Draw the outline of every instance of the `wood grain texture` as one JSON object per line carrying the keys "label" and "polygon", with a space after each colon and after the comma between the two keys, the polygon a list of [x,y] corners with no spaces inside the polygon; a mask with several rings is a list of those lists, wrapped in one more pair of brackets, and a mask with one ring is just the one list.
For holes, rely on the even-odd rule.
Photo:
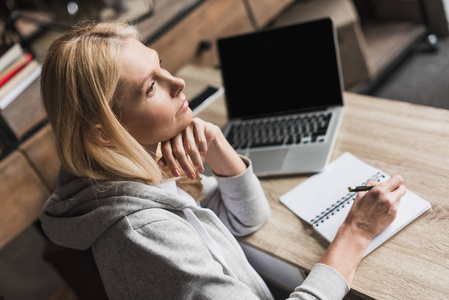
{"label": "wood grain texture", "polygon": [[23,92],[9,105],[1,113],[15,134],[20,138],[35,126],[44,120],[46,116],[41,102],[40,93],[40,79],[35,81]]}
{"label": "wood grain texture", "polygon": [[60,165],[54,147],[53,137],[50,125],[47,125],[19,146],[20,150],[24,153],[51,191],[55,191]]}
{"label": "wood grain texture", "polygon": [[37,218],[44,203],[50,195],[50,191],[43,182],[30,165],[24,155],[20,151],[15,151],[0,162],[0,172],[1,176],[0,193],[0,249],[17,235],[34,222]]}
{"label": "wood grain texture", "polygon": [[[249,20],[242,1],[240,0],[210,0],[204,2],[170,30],[160,38],[149,46],[158,51],[159,55],[163,61],[163,67],[172,73],[188,62],[194,60],[199,64],[210,66],[218,64],[217,54],[215,46],[215,40],[219,37],[251,31],[253,29]],[[199,43],[203,40],[207,40],[212,42],[212,49],[201,53],[198,52]]]}
{"label": "wood grain texture", "polygon": [[[276,18],[275,23],[279,26],[284,26],[289,24],[322,18],[330,16],[333,18],[336,28],[351,25],[359,22],[359,17],[356,8],[351,0],[315,0],[311,1],[296,1]],[[260,2],[258,1],[250,1],[253,2]]]}
{"label": "wood grain texture", "polygon": [[248,2],[256,21],[259,28],[263,28],[276,17],[285,9],[295,1],[292,0],[248,0]]}
{"label": "wood grain texture", "polygon": [[177,15],[183,12],[183,10],[192,5],[197,1],[193,0],[165,0],[163,1],[154,1],[154,15],[144,19],[136,24],[136,26],[141,34],[144,40],[148,40],[150,38],[164,27],[168,23],[178,16]]}
{"label": "wood grain texture", "polygon": [[365,37],[368,50],[368,54],[373,63],[374,75],[380,72],[385,68],[410,44],[425,33],[426,29],[423,25],[410,22],[392,22],[365,20],[363,23],[363,32]]}
{"label": "wood grain texture", "polygon": [[[408,188],[431,203],[433,208],[426,214],[416,220],[370,254],[362,261],[356,273],[352,288],[357,295],[381,299],[445,299],[447,295],[447,280],[449,273],[449,201],[447,201],[449,176],[449,111],[396,101],[376,98],[349,93],[344,94],[345,108],[344,117],[331,160],[348,151],[362,160],[391,175],[398,174],[402,175]],[[246,243],[308,272],[321,257],[328,245],[308,224],[302,221],[279,202],[279,197],[305,180],[309,176],[290,176],[260,180],[271,206],[272,214],[267,223],[257,232],[240,240]],[[222,102],[217,100],[202,112],[202,117],[207,120],[222,125],[227,121]],[[183,74],[188,86],[190,78],[200,79],[201,68],[188,66]],[[213,80],[212,73],[208,73],[208,80]]]}

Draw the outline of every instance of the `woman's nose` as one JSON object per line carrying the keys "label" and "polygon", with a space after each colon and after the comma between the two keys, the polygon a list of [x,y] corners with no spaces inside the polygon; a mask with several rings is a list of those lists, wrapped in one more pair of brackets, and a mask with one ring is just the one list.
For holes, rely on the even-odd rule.
{"label": "woman's nose", "polygon": [[178,96],[182,91],[185,87],[185,82],[183,79],[175,77],[172,78],[171,91],[171,96],[174,97]]}

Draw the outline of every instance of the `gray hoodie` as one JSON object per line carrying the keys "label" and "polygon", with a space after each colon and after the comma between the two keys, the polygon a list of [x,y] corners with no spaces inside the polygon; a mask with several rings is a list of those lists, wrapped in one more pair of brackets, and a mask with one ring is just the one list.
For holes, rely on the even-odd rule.
{"label": "gray hoodie", "polygon": [[[76,177],[61,169],[56,190],[44,207],[40,217],[46,235],[55,243],[66,247],[83,250],[91,247],[103,282],[110,299],[273,299],[267,287],[248,262],[234,236],[244,236],[256,231],[269,217],[270,209],[257,177],[253,174],[250,162],[246,161],[248,168],[244,173],[234,177],[202,177],[204,199],[199,205],[182,191],[162,185],[150,185],[130,181],[94,183],[84,178]],[[348,290],[347,284],[337,272],[326,266],[317,264],[303,284],[291,294],[291,299],[342,299]]]}

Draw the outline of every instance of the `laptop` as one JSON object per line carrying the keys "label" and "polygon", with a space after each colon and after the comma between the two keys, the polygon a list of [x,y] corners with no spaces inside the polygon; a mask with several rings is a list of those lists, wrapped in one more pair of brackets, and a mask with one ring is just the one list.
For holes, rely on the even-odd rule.
{"label": "laptop", "polygon": [[321,171],[329,161],[343,115],[342,78],[336,30],[332,18],[325,18],[294,25],[219,39],[217,43],[229,120],[223,131],[227,139],[239,154],[249,157],[252,161],[254,172],[259,176],[265,176],[312,173]]}

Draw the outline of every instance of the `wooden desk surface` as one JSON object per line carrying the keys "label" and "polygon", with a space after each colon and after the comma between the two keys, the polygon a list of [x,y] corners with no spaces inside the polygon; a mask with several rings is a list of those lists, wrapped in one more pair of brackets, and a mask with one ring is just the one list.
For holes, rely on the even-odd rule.
{"label": "wooden desk surface", "polygon": [[[391,175],[400,174],[404,177],[406,186],[432,204],[432,208],[428,213],[416,220],[363,259],[356,273],[352,288],[358,295],[382,299],[446,299],[449,291],[447,280],[449,275],[449,203],[447,199],[449,192],[449,111],[401,102],[345,93],[344,97],[345,111],[342,124],[332,156],[332,161],[347,150],[359,158]],[[257,232],[242,241],[308,272],[321,257],[328,245],[308,224],[302,221],[278,201],[280,196],[305,180],[309,176],[289,176],[289,177],[265,179],[261,180],[272,210],[272,215],[268,222]],[[188,66],[180,70],[176,75],[185,79],[187,86],[185,92],[187,96],[193,95],[208,83],[220,83],[219,71]],[[221,126],[226,122],[224,98],[222,97],[198,115],[204,119]]]}

